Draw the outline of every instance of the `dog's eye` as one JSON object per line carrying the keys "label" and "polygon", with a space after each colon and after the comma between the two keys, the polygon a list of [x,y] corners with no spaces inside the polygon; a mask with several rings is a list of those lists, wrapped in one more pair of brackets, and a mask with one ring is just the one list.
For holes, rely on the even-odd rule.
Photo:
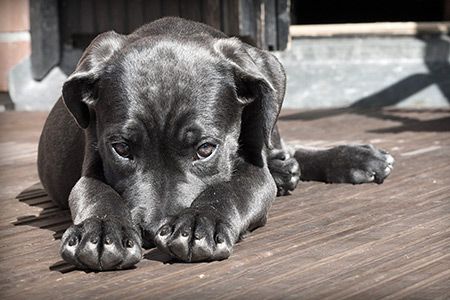
{"label": "dog's eye", "polygon": [[217,146],[210,143],[204,143],[197,148],[197,158],[200,159],[204,159],[208,157],[213,153]]}
{"label": "dog's eye", "polygon": [[113,143],[112,146],[117,154],[121,156],[122,157],[126,158],[130,158],[130,150],[128,144],[121,142],[119,143]]}

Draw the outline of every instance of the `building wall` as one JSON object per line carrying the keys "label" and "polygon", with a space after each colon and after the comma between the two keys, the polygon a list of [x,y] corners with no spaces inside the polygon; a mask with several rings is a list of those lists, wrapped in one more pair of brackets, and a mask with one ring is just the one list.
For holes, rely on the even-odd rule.
{"label": "building wall", "polygon": [[8,73],[12,67],[22,60],[30,55],[31,51],[29,29],[29,9],[28,0],[1,0],[0,3],[0,92],[8,91]]}

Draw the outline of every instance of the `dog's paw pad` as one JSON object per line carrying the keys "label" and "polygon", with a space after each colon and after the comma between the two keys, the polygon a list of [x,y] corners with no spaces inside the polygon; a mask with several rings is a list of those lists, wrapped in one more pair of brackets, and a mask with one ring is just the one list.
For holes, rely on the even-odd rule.
{"label": "dog's paw pad", "polygon": [[289,194],[289,192],[295,189],[300,179],[300,168],[298,163],[287,151],[281,150],[272,150],[268,158],[268,166],[277,186],[277,195],[280,196]]}
{"label": "dog's paw pad", "polygon": [[130,267],[134,265],[141,259],[142,253],[140,236],[132,226],[122,224],[120,221],[113,219],[106,219],[90,218],[79,224],[71,226],[63,235],[60,252],[63,259],[68,262],[83,269],[102,270],[122,269]]}
{"label": "dog's paw pad", "polygon": [[347,182],[355,184],[374,182],[380,184],[390,175],[393,169],[395,161],[392,155],[385,151],[380,149],[378,149],[371,145],[349,145],[345,146],[340,146],[332,150],[333,152],[330,159],[334,162],[328,173],[328,182]]}

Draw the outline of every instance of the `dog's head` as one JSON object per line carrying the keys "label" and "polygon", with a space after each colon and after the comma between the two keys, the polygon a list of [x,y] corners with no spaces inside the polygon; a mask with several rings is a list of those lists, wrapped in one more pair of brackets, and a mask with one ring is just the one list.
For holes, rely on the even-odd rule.
{"label": "dog's head", "polygon": [[188,205],[206,186],[230,180],[237,159],[244,159],[260,167],[265,167],[263,149],[270,146],[270,137],[280,108],[276,98],[276,90],[257,66],[242,43],[233,38],[217,39],[201,37],[187,39],[159,36],[140,38],[108,32],[97,37],[86,50],[75,71],[68,79],[63,88],[64,103],[80,127],[88,130],[93,144],[92,151],[96,151],[101,162],[102,173],[107,183],[126,198],[135,202],[134,207],[149,206],[143,202],[148,201],[169,210]]}

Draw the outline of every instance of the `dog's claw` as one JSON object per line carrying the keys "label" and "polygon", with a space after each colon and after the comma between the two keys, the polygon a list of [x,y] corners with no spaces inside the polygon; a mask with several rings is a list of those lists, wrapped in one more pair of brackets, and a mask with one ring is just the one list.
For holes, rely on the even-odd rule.
{"label": "dog's claw", "polygon": [[128,248],[132,248],[134,246],[134,242],[132,240],[128,239],[125,244],[126,247]]}
{"label": "dog's claw", "polygon": [[216,236],[216,242],[219,244],[224,242],[225,241],[223,237],[219,234]]}
{"label": "dog's claw", "polygon": [[77,239],[74,237],[70,239],[68,243],[69,246],[75,246],[77,243]]}
{"label": "dog's claw", "polygon": [[[210,212],[188,208],[161,227],[159,234],[155,236],[155,241],[159,249],[182,261],[189,262],[219,260],[227,258],[231,253],[232,247],[236,240],[230,227],[224,223],[218,220],[218,218]],[[174,228],[171,233],[167,228]]]}
{"label": "dog's claw", "polygon": [[[64,233],[60,252],[63,259],[72,264],[83,269],[102,270],[121,269],[130,267],[137,263],[141,258],[142,253],[141,244],[141,238],[137,232],[132,226],[121,224],[116,220],[90,218],[77,225],[73,225]],[[121,242],[125,240],[125,243]]]}

